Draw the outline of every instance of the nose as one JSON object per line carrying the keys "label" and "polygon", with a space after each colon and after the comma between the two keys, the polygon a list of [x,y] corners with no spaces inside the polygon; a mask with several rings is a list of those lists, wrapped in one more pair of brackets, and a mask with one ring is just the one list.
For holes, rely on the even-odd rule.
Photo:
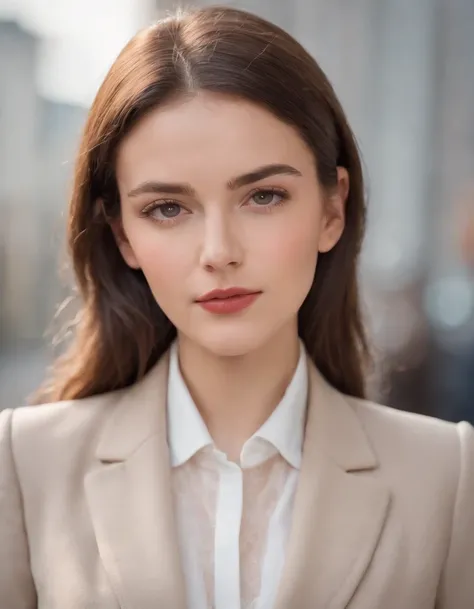
{"label": "nose", "polygon": [[231,218],[224,217],[223,214],[216,215],[206,218],[200,263],[203,268],[210,272],[221,271],[229,267],[237,267],[241,265],[243,260],[243,250],[240,242],[237,237],[235,227],[232,226]]}

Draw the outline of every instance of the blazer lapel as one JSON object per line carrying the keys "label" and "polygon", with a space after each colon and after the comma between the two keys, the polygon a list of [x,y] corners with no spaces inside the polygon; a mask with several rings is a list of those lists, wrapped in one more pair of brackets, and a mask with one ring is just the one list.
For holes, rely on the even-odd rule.
{"label": "blazer lapel", "polygon": [[122,393],[119,403],[108,405],[113,411],[97,449],[97,468],[86,476],[85,487],[100,556],[121,607],[128,609],[155,609],[161,607],[185,608],[184,578],[181,570],[176,529],[174,521],[166,427],[166,398],[168,359],[165,355],[141,382]]}
{"label": "blazer lapel", "polygon": [[362,426],[353,409],[344,396],[328,385],[313,365],[309,362],[309,400],[303,457],[285,566],[279,588],[276,609],[342,609],[347,607],[368,566],[376,547],[387,515],[390,496],[389,492],[376,478],[361,472],[375,469],[378,465]]}
{"label": "blazer lapel", "polygon": [[[303,457],[285,565],[280,584],[275,609],[345,609],[363,577],[375,550],[387,515],[390,497],[389,491],[368,472],[377,468],[378,464],[361,424],[347,399],[328,384],[309,361],[309,400]],[[166,399],[168,360],[167,354],[143,380],[118,395],[118,403],[105,405],[113,410],[97,448],[97,466],[85,478],[85,487],[100,557],[122,609],[154,609],[158,606],[186,609],[185,585],[179,555],[177,532],[173,512],[166,416]]]}

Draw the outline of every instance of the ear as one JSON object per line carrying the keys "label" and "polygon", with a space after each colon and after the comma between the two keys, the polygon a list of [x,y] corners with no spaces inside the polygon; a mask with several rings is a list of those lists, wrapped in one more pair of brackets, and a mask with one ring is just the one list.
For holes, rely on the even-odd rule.
{"label": "ear", "polygon": [[[106,221],[109,225],[111,229],[118,248],[126,264],[133,269],[139,269],[140,266],[124,229],[121,216],[120,215],[113,219],[105,217]],[[96,205],[103,209],[103,202],[99,200]]]}
{"label": "ear", "polygon": [[345,208],[349,190],[349,175],[347,169],[343,167],[337,167],[337,185],[334,191],[325,201],[325,207],[323,215],[318,250],[322,253],[330,251],[338,242],[344,230],[345,224]]}

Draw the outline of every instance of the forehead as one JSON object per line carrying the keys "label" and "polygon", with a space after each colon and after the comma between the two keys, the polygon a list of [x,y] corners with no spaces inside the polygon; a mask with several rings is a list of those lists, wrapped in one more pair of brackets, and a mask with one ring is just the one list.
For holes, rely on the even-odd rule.
{"label": "forehead", "polygon": [[250,102],[211,93],[200,93],[189,99],[179,100],[154,110],[140,121],[120,145],[117,158],[117,178],[129,186],[133,182],[159,177],[192,180],[202,179],[208,172],[224,180],[267,163],[286,163],[299,166],[300,171],[310,170],[314,163],[312,154],[294,127],[288,125],[263,108]]}

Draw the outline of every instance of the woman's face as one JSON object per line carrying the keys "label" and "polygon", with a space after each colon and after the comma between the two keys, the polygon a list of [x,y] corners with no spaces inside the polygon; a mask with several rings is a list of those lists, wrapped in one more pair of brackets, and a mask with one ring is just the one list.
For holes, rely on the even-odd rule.
{"label": "woman's face", "polygon": [[[121,219],[112,227],[126,264],[142,271],[157,302],[182,336],[217,355],[242,355],[267,343],[279,333],[297,331],[297,314],[312,284],[319,251],[329,251],[338,240],[344,227],[344,204],[348,188],[347,172],[339,168],[339,187],[329,196],[320,188],[313,155],[296,131],[260,107],[248,102],[208,93],[200,93],[190,99],[182,100],[157,109],[143,119],[122,142],[118,152],[116,170],[121,202]],[[245,296],[201,302],[212,291],[231,288],[251,293]]]}

